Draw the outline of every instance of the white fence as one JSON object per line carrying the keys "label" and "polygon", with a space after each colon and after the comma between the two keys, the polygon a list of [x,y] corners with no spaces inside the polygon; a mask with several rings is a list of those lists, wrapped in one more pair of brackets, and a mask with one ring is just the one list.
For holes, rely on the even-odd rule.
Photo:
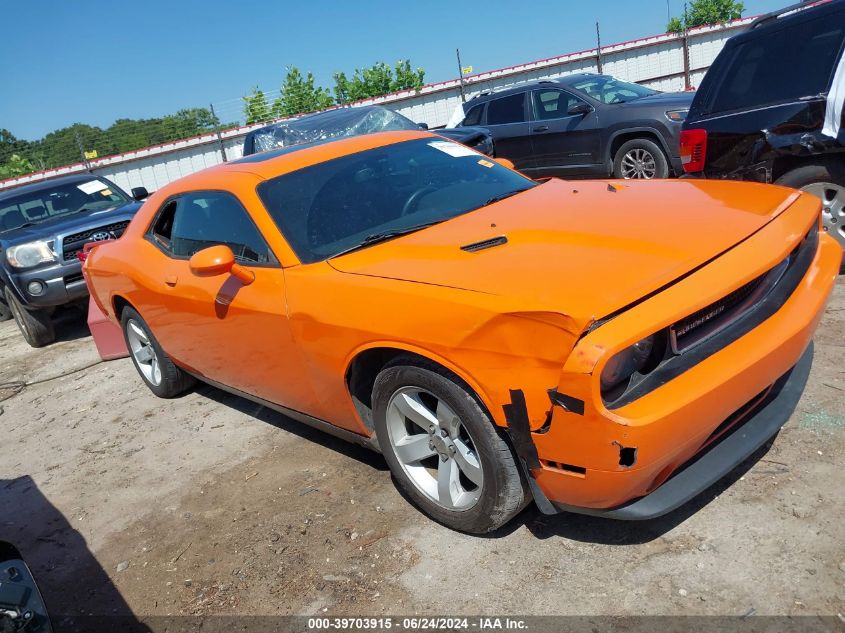
{"label": "white fence", "polygon": [[[687,38],[677,34],[665,34],[632,41],[569,54],[469,76],[464,78],[464,92],[467,99],[481,92],[500,89],[529,80],[548,79],[579,72],[603,72],[625,80],[638,82],[663,91],[678,91],[697,86],[727,39],[744,29],[754,18],[746,18],[721,25],[702,27],[689,31]],[[160,145],[91,161],[90,170],[106,177],[127,190],[141,185],[153,191],[178,178],[224,161],[241,157],[245,134],[261,125],[251,125]],[[355,105],[378,104],[388,106],[417,122],[425,122],[432,128],[445,126],[460,102],[460,87],[458,79],[424,86],[418,91],[409,90],[359,102]],[[80,163],[0,181],[0,189],[87,170],[86,165]]]}

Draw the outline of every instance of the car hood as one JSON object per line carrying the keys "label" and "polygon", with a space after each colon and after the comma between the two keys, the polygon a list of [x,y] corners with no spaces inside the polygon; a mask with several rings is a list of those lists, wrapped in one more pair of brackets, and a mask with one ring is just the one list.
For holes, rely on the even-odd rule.
{"label": "car hood", "polygon": [[83,212],[70,215],[54,217],[34,225],[0,232],[0,243],[9,246],[38,240],[53,239],[61,235],[73,233],[98,224],[108,224],[112,217],[132,216],[140,208],[141,203],[132,201],[119,206],[110,208]]}
{"label": "car hood", "polygon": [[689,108],[695,96],[695,92],[690,91],[686,92],[666,93],[659,93],[641,98],[625,103],[629,106],[661,106],[681,108]]}
{"label": "car hood", "polygon": [[[799,194],[785,188],[734,182],[666,181],[659,182],[607,181],[568,182],[554,179],[518,195],[420,231],[329,260],[334,269],[347,273],[436,285],[502,296],[505,310],[558,312],[574,319],[581,328],[632,303],[716,257],[759,230],[791,204]],[[508,243],[472,252],[461,250],[462,246],[505,235]]]}

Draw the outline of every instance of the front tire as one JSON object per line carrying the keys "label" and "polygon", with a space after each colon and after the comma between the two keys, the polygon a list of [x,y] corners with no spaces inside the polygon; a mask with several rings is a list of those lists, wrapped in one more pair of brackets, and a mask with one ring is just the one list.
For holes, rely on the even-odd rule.
{"label": "front tire", "polygon": [[373,410],[376,434],[386,460],[400,488],[418,508],[435,520],[450,528],[466,533],[483,534],[501,527],[517,514],[528,502],[527,489],[519,467],[509,446],[499,434],[489,417],[459,378],[437,366],[412,357],[403,357],[389,364],[377,376],[373,390]]}
{"label": "front tire", "polygon": [[633,139],[626,142],[619,148],[614,156],[613,169],[614,177],[620,179],[663,179],[669,177],[669,166],[668,161],[662,149],[653,141],[646,139]]}
{"label": "front tire", "polygon": [[29,345],[36,348],[45,346],[55,341],[55,330],[49,313],[43,310],[30,311],[25,308],[7,286],[4,293],[6,303],[24,338]]}
{"label": "front tire", "polygon": [[143,381],[156,396],[163,398],[173,398],[186,391],[195,383],[195,379],[175,365],[166,354],[139,313],[131,307],[125,307],[121,315],[121,324],[131,359]]}
{"label": "front tire", "polygon": [[826,164],[821,163],[803,166],[788,172],[780,177],[775,184],[791,187],[809,193],[821,199],[822,203],[822,221],[824,229],[845,248],[845,167],[834,163]]}

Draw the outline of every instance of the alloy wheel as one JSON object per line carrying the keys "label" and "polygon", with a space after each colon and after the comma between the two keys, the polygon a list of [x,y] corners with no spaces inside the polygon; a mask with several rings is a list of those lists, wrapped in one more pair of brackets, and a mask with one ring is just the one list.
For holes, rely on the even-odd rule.
{"label": "alloy wheel", "polygon": [[829,182],[819,182],[804,186],[800,189],[817,197],[822,201],[823,206],[822,213],[823,227],[840,240],[845,239],[845,187]]}
{"label": "alloy wheel", "polygon": [[388,403],[386,413],[387,430],[391,447],[408,478],[416,488],[439,505],[450,510],[463,511],[472,508],[480,499],[483,482],[482,466],[473,441],[457,414],[442,400],[430,392],[416,387],[403,387],[393,394]]}
{"label": "alloy wheel", "polygon": [[129,319],[126,323],[126,329],[127,341],[134,359],[138,368],[146,380],[153,385],[157,386],[161,384],[162,378],[160,364],[154,348],[151,343],[150,338],[142,326],[133,319]]}
{"label": "alloy wheel", "polygon": [[654,157],[648,150],[640,148],[631,148],[623,157],[621,163],[621,172],[624,179],[651,179],[655,177],[657,170],[656,162]]}

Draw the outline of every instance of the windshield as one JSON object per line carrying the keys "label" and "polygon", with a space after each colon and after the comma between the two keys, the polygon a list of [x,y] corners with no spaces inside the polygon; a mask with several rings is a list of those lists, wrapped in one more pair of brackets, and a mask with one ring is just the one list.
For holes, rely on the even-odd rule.
{"label": "windshield", "polygon": [[98,179],[92,179],[63,184],[27,193],[0,201],[0,232],[42,223],[51,219],[90,210],[103,210],[129,202],[126,196],[107,183]]}
{"label": "windshield", "polygon": [[254,152],[260,152],[278,148],[331,139],[386,131],[419,130],[419,126],[403,116],[383,107],[368,107],[364,108],[342,108],[309,116],[275,125],[266,129],[258,130],[254,135]]}
{"label": "windshield", "polygon": [[424,138],[389,145],[346,156],[301,169],[262,183],[258,188],[259,195],[271,216],[301,261],[307,263],[323,260],[349,250],[377,242],[384,238],[447,220],[494,202],[499,198],[536,186],[534,182],[459,144],[440,139]]}
{"label": "windshield", "polygon": [[594,99],[606,104],[613,104],[629,102],[640,98],[650,96],[659,92],[637,84],[621,81],[609,76],[596,76],[573,84],[573,88]]}

